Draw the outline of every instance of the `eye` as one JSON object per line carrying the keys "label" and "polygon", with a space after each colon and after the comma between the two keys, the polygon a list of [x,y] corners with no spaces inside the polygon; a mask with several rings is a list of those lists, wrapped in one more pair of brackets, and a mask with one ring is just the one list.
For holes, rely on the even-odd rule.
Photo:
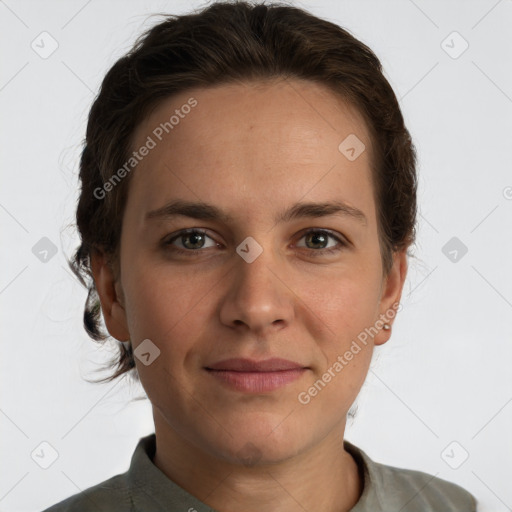
{"label": "eye", "polygon": [[[171,238],[163,241],[164,247],[172,246],[172,250],[179,253],[188,253],[197,252],[201,249],[218,246],[219,244],[206,234],[206,231],[195,228],[194,229],[184,230]],[[213,243],[209,246],[205,246],[205,239],[210,239]],[[177,245],[174,243],[177,242]]]}
{"label": "eye", "polygon": [[[192,255],[200,254],[202,249],[206,249],[220,246],[211,236],[207,235],[207,231],[197,228],[192,229],[183,230],[168,239],[164,239],[162,243],[165,248],[177,253]],[[304,248],[313,256],[319,256],[338,252],[349,245],[342,238],[325,229],[321,229],[311,228],[302,234],[301,238],[306,240],[306,246],[295,245],[297,247]],[[336,242],[334,245],[329,246],[329,239]],[[206,238],[212,241],[210,245],[206,245]]]}
{"label": "eye", "polygon": [[[312,245],[313,247],[306,247],[314,256],[338,252],[348,245],[341,238],[327,230],[321,229],[308,229],[302,236],[301,239],[306,238],[306,244]],[[338,242],[334,246],[328,247],[329,238]],[[298,245],[295,247],[302,247]]]}

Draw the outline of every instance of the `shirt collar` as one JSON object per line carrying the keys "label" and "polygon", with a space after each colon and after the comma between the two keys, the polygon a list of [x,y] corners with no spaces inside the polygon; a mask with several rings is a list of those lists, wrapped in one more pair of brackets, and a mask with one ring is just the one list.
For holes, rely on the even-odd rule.
{"label": "shirt collar", "polygon": [[[156,448],[156,437],[154,433],[140,439],[133,454],[129,470],[125,473],[127,486],[130,490],[131,498],[135,512],[153,511],[184,510],[194,509],[198,512],[217,512],[208,506],[171,480],[152,462]],[[344,447],[352,455],[356,462],[363,479],[363,491],[359,500],[349,512],[363,512],[382,509],[382,504],[377,491],[379,487],[381,477],[376,468],[375,464],[365,452],[345,439]]]}

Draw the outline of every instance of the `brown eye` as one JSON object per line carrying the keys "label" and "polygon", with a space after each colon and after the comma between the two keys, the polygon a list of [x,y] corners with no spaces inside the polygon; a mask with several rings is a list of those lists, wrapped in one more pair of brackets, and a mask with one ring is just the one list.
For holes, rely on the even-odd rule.
{"label": "brown eye", "polygon": [[[301,239],[305,239],[306,243],[305,247],[314,253],[319,253],[321,254],[337,252],[347,245],[340,238],[329,231],[317,229],[311,229],[302,235]],[[335,240],[336,244],[329,246],[329,239]],[[305,246],[296,246],[300,248]]]}
{"label": "brown eye", "polygon": [[[216,247],[218,245],[211,237],[207,235],[205,231],[197,229],[189,229],[181,232],[164,242],[164,246],[178,252],[201,252],[198,250],[212,247]],[[209,246],[205,246],[206,239],[210,239],[213,243]]]}

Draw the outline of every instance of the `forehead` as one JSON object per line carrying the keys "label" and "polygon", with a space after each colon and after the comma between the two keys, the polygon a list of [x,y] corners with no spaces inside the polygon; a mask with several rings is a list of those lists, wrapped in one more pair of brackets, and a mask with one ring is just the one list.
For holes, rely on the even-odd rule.
{"label": "forehead", "polygon": [[[329,144],[348,132],[357,134],[360,139],[364,139],[369,151],[371,143],[365,122],[356,108],[324,85],[305,80],[277,79],[230,83],[200,88],[196,87],[169,97],[157,103],[135,131],[133,141],[135,147],[143,143],[147,135],[152,135],[162,150],[174,141],[175,147],[185,141],[201,149],[210,141],[217,141],[227,133],[233,138],[253,138],[258,135],[258,143],[277,134],[281,137],[279,141],[272,140],[275,149],[282,147],[277,143],[298,137],[306,150],[313,148],[322,140]],[[191,127],[195,137],[190,137]],[[209,153],[214,148],[208,147]]]}
{"label": "forehead", "polygon": [[[240,206],[248,211],[254,202],[270,206],[273,201],[295,201],[307,194],[312,201],[315,195],[342,195],[347,202],[356,201],[360,204],[371,202],[372,189],[370,172],[371,142],[366,125],[356,109],[322,85],[300,80],[277,80],[217,85],[213,87],[191,89],[161,101],[138,127],[134,134],[132,148],[136,151],[144,145],[152,147],[136,166],[130,187],[129,198],[141,210],[152,210],[176,196],[216,203],[229,202],[233,207]],[[345,140],[361,144],[356,149],[366,148],[355,160],[348,159],[343,146]]]}

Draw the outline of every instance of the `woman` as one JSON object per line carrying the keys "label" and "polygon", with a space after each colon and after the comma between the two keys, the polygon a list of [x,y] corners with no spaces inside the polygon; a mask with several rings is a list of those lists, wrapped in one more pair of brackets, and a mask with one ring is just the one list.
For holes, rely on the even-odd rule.
{"label": "woman", "polygon": [[294,7],[240,3],[216,3],[196,14],[169,18],[148,31],[107,74],[91,110],[80,168],[82,187],[76,218],[82,242],[73,262],[74,270],[90,287],[84,320],[88,332],[97,341],[108,337],[98,328],[101,312],[110,335],[121,342],[114,379],[127,372],[140,380],[152,404],[156,433],[139,440],[129,470],[47,509],[51,511],[125,510],[254,511],[475,511],[475,498],[461,487],[428,474],[375,463],[364,451],[343,439],[347,414],[366,378],[374,348],[389,340],[407,272],[407,252],[415,237],[416,207],[416,155],[395,96],[373,51],[339,27]]}

